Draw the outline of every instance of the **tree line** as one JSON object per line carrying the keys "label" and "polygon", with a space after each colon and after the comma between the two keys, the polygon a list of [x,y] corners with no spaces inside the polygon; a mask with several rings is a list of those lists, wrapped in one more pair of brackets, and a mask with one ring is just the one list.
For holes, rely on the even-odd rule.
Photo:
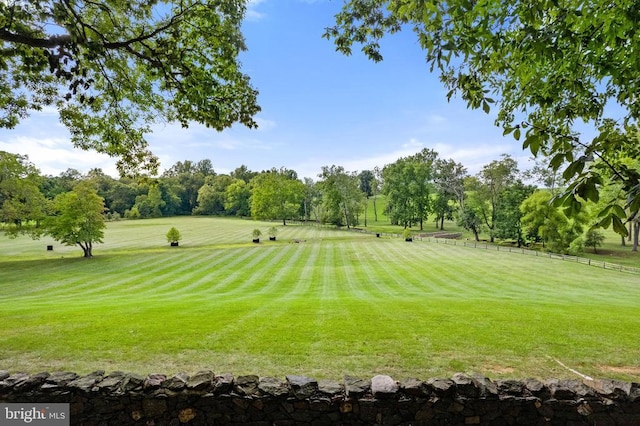
{"label": "tree line", "polygon": [[[137,219],[185,215],[235,216],[278,221],[302,220],[348,227],[367,225],[365,211],[371,201],[376,223],[383,212],[392,224],[420,232],[428,220],[433,220],[443,230],[446,221],[453,221],[473,234],[476,240],[486,233],[491,241],[511,241],[519,245],[537,243],[555,252],[578,252],[586,245],[595,248],[603,242],[603,233],[597,229],[598,213],[617,197],[620,189],[614,181],[600,190],[604,196],[599,203],[583,200],[583,208],[558,203],[566,184],[561,174],[539,161],[531,170],[520,171],[514,158],[506,155],[485,165],[476,175],[470,175],[464,165],[451,159],[443,159],[433,150],[426,148],[416,154],[401,158],[380,168],[352,173],[337,165],[322,167],[316,181],[310,178],[299,179],[295,171],[287,168],[253,171],[243,165],[227,174],[216,173],[210,160],[177,162],[158,177],[138,179],[123,177],[116,179],[95,168],[84,174],[71,168],[57,176],[43,176],[26,156],[0,152],[0,219],[4,232],[11,236],[27,234],[35,238],[47,234],[66,244],[81,246],[86,257],[91,257],[92,243],[102,241],[105,220]],[[637,251],[640,228],[640,215],[618,203],[626,218],[625,229],[633,249]],[[385,212],[379,211],[377,200],[381,194],[385,197]],[[621,243],[626,244],[626,235],[621,235]]]}

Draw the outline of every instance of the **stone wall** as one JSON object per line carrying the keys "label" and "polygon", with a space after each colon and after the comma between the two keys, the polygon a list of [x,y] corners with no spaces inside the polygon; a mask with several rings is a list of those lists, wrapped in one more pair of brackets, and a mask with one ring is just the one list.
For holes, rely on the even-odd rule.
{"label": "stone wall", "polygon": [[217,375],[210,371],[203,371],[191,376],[183,373],[172,376],[153,374],[145,377],[117,372],[106,375],[101,370],[82,377],[74,373],[9,374],[0,370],[0,402],[45,403],[70,403],[71,425],[213,425],[236,424],[271,425],[370,425],[374,424],[405,425],[640,425],[640,384],[606,380],[583,382],[579,381],[493,380],[484,377],[456,374],[450,379],[408,380],[396,381],[388,376],[375,376],[370,381],[346,376],[342,382],[319,381],[300,376],[287,376],[285,380],[270,377]]}

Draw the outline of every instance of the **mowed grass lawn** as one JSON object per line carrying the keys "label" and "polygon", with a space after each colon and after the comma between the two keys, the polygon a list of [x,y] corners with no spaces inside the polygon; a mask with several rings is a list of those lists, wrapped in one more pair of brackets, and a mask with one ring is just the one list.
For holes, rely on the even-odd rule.
{"label": "mowed grass lawn", "polygon": [[[367,378],[380,373],[397,378],[449,377],[456,372],[478,373],[493,377],[578,378],[556,361],[589,376],[640,381],[640,276],[540,257],[416,241],[410,244],[399,239],[300,225],[279,226],[278,241],[270,242],[265,232],[273,223],[202,217],[185,217],[108,223],[104,244],[96,245],[93,259],[83,259],[79,247],[64,247],[47,239],[35,241],[25,237],[13,240],[0,236],[0,370],[35,372],[69,370],[81,373],[97,370],[171,374],[203,370],[282,377],[291,374],[336,380],[347,374]],[[164,235],[174,225],[184,235],[179,248],[170,248]],[[251,243],[253,228],[262,229],[261,244]],[[54,251],[46,251],[46,244],[54,244]]]}

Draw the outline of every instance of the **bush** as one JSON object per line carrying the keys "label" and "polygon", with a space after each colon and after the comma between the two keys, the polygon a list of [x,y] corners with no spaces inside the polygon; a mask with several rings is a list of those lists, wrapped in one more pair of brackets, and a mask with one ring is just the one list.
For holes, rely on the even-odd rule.
{"label": "bush", "polygon": [[126,210],[124,214],[125,218],[128,219],[139,219],[141,215],[137,207],[133,206],[130,210]]}
{"label": "bush", "polygon": [[577,255],[583,252],[584,250],[584,240],[582,237],[578,237],[572,241],[569,248],[568,249],[568,253],[571,255]]}
{"label": "bush", "polygon": [[252,231],[253,238],[257,239],[258,238],[262,235],[262,231],[261,233],[260,229],[257,228]]}

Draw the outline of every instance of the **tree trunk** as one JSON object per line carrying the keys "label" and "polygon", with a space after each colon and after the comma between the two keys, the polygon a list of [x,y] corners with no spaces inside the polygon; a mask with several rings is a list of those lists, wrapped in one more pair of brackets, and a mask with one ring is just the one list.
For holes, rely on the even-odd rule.
{"label": "tree trunk", "polygon": [[[626,238],[625,236],[621,236],[621,246],[626,246]],[[629,238],[631,238],[631,231],[629,234]]]}
{"label": "tree trunk", "polygon": [[283,226],[286,226],[286,220],[287,219],[283,218]]}
{"label": "tree trunk", "polygon": [[81,242],[76,243],[82,248],[83,252],[83,257],[88,258],[92,257],[92,246],[91,242],[87,242],[83,243]]}
{"label": "tree trunk", "polygon": [[350,229],[350,226],[348,216],[348,211],[346,207],[346,205],[343,210],[344,212],[345,221],[347,226],[347,229]]}
{"label": "tree trunk", "polygon": [[440,230],[443,231],[444,229],[444,214],[440,219]]}
{"label": "tree trunk", "polygon": [[365,229],[367,226],[367,219],[368,201],[368,196],[366,196],[366,200],[364,216],[364,223]]}
{"label": "tree trunk", "polygon": [[475,228],[472,228],[472,232],[473,232],[475,237],[475,241],[477,242],[481,241],[479,239],[479,234],[477,228],[473,227]]}
{"label": "tree trunk", "polygon": [[378,221],[378,217],[376,203],[376,196],[374,196],[373,199],[374,217],[376,223]]}
{"label": "tree trunk", "polygon": [[632,251],[634,252],[638,252],[638,248],[640,231],[640,223],[639,221],[635,221],[633,225],[633,246]]}

